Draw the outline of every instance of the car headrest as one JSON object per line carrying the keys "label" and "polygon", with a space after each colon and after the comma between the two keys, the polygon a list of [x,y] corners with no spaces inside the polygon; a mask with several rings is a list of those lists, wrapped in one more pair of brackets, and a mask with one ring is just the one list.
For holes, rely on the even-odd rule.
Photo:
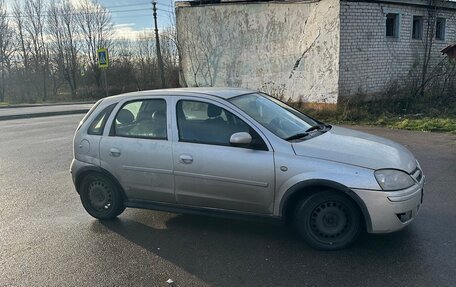
{"label": "car headrest", "polygon": [[222,109],[220,107],[210,104],[209,105],[207,111],[207,113],[208,117],[212,118],[213,117],[217,117],[221,115]]}
{"label": "car headrest", "polygon": [[166,121],[166,115],[164,111],[155,111],[152,116],[152,118],[156,121]]}
{"label": "car headrest", "polygon": [[129,124],[133,122],[134,122],[134,116],[131,111],[125,109],[121,109],[118,114],[116,119],[122,124]]}
{"label": "car headrest", "polygon": [[152,119],[152,113],[147,111],[140,111],[138,114],[137,119],[135,120],[139,121],[150,120]]}

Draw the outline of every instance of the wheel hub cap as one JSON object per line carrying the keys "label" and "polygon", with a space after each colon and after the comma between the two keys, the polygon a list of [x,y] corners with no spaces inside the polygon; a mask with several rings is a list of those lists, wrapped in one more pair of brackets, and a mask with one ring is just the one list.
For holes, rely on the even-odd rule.
{"label": "wheel hub cap", "polygon": [[320,239],[325,241],[329,239],[334,239],[343,236],[348,230],[351,222],[349,214],[347,208],[342,204],[338,202],[325,202],[316,207],[313,211],[311,215],[310,223],[311,229],[315,236]]}
{"label": "wheel hub cap", "polygon": [[107,209],[111,206],[112,200],[112,193],[108,185],[107,186],[104,182],[98,181],[97,182],[93,182],[89,187],[89,198],[91,205],[95,208],[99,210]]}

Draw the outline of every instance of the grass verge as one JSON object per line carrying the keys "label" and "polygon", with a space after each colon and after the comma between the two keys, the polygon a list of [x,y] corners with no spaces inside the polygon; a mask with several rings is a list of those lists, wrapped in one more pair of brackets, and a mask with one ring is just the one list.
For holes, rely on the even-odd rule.
{"label": "grass verge", "polygon": [[407,118],[394,118],[382,121],[378,124],[394,128],[412,130],[426,131],[447,132],[451,133],[456,134],[456,118],[428,118],[426,117],[421,119]]}
{"label": "grass verge", "polygon": [[379,126],[400,129],[420,131],[445,132],[456,134],[456,116],[451,115],[433,116],[419,114],[405,115],[384,114],[376,115],[362,111],[346,111],[340,109],[326,110],[321,110],[305,108],[300,108],[303,112],[321,121],[334,124],[363,125]]}

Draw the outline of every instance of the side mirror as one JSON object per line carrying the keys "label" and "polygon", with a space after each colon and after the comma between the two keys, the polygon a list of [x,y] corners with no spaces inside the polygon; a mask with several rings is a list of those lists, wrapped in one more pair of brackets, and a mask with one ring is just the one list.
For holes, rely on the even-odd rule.
{"label": "side mirror", "polygon": [[234,133],[230,138],[230,143],[235,146],[245,146],[249,145],[252,141],[252,138],[250,134],[246,132],[237,132],[239,133]]}

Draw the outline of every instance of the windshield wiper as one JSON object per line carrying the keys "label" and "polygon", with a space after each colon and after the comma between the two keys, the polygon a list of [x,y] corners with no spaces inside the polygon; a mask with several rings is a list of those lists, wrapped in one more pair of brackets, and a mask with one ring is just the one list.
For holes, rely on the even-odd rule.
{"label": "windshield wiper", "polygon": [[305,137],[309,135],[309,133],[305,132],[301,133],[298,133],[294,135],[290,136],[284,139],[288,141],[298,139]]}
{"label": "windshield wiper", "polygon": [[320,124],[312,126],[305,131],[305,132],[309,132],[315,130],[321,130],[325,128],[332,128],[330,127],[332,126],[323,124]]}
{"label": "windshield wiper", "polygon": [[315,130],[324,128],[324,125],[320,124],[318,125],[316,125],[312,126],[305,131],[305,132],[309,132]]}

